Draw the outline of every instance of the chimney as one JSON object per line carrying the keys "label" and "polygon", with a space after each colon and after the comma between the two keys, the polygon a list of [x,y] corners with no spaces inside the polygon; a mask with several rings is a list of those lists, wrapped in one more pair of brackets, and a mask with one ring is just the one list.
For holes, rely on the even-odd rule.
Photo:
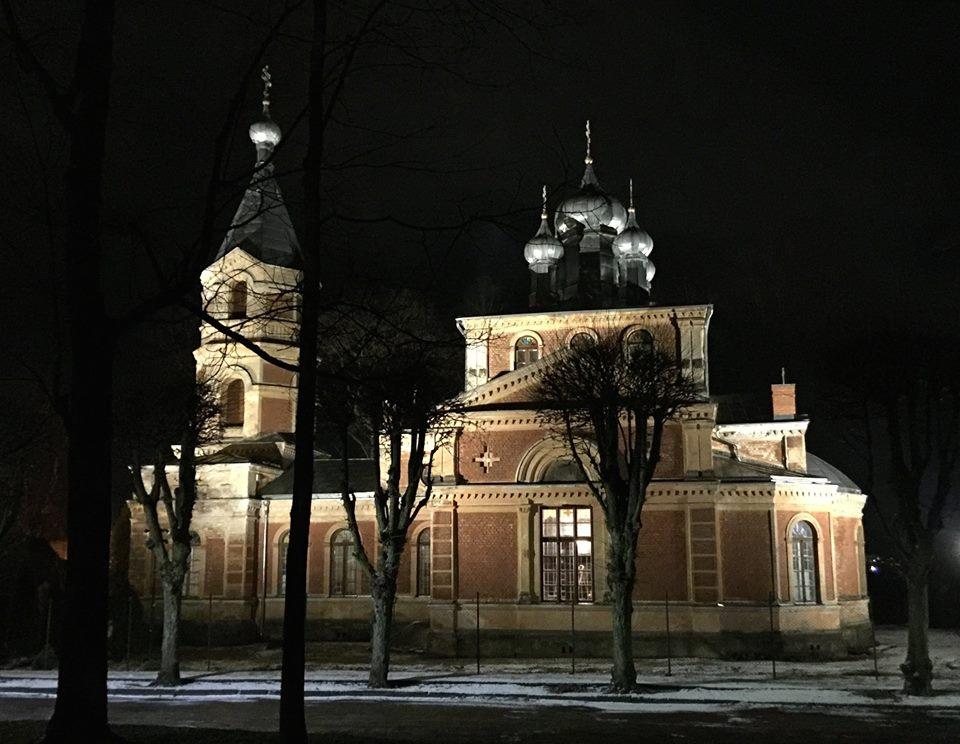
{"label": "chimney", "polygon": [[773,420],[791,420],[796,418],[796,392],[794,383],[771,384],[772,406]]}

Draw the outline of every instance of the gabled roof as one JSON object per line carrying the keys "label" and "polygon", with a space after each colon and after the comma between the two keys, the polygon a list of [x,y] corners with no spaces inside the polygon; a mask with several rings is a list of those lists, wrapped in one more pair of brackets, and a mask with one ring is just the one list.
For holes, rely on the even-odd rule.
{"label": "gabled roof", "polygon": [[[315,458],[314,463],[314,476],[313,491],[314,495],[340,495],[342,483],[342,461],[338,458]],[[371,459],[351,459],[349,461],[350,489],[357,494],[372,492],[376,485],[376,462]],[[289,465],[279,477],[269,483],[260,491],[264,497],[276,497],[291,496],[293,488],[293,466]]]}
{"label": "gabled roof", "polygon": [[218,260],[237,247],[263,262],[275,265],[296,268],[300,262],[300,246],[278,184],[274,176],[274,164],[268,161],[259,165],[255,170],[215,260]]}

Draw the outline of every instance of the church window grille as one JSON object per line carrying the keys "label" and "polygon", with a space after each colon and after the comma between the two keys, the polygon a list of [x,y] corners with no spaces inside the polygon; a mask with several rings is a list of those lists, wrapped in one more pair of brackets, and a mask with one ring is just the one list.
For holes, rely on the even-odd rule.
{"label": "church window grille", "polygon": [[243,319],[247,317],[247,283],[244,281],[236,281],[230,287],[228,309],[228,319]]}
{"label": "church window grille", "polygon": [[347,529],[341,529],[335,533],[331,541],[330,578],[330,596],[358,596],[364,591],[363,570],[355,555],[353,534]]}
{"label": "church window grille", "polygon": [[223,422],[225,426],[242,426],[244,422],[244,385],[242,380],[235,379],[225,384],[222,395],[222,408]]}
{"label": "church window grille", "polygon": [[811,604],[818,602],[817,577],[817,546],[816,535],[813,525],[809,522],[800,520],[796,522],[791,529],[791,563],[793,582],[793,599],[794,603]]}
{"label": "church window grille", "polygon": [[545,508],[541,510],[541,595],[544,602],[594,602],[592,526],[591,509],[587,507],[569,507],[565,508]]}
{"label": "church window grille", "polygon": [[532,336],[527,335],[519,338],[515,344],[515,368],[517,369],[538,361],[540,357],[540,346],[538,340]]}
{"label": "church window grille", "polygon": [[289,544],[289,532],[285,532],[278,541],[277,579],[277,596],[285,596],[286,589],[287,556]]}
{"label": "church window grille", "polygon": [[421,531],[417,539],[417,577],[416,592],[417,596],[429,596],[431,593],[431,544],[430,527]]}

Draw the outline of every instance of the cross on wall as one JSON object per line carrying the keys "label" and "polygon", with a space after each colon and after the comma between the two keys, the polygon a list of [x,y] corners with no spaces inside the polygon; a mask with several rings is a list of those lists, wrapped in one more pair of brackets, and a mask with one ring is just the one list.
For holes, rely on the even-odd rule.
{"label": "cross on wall", "polygon": [[500,458],[495,456],[488,450],[486,448],[481,456],[473,458],[473,461],[479,463],[483,468],[485,473],[488,473],[493,464],[500,461]]}

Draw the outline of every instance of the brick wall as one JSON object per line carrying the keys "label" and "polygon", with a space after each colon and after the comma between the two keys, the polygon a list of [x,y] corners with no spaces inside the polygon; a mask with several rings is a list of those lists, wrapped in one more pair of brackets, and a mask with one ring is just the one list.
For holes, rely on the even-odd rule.
{"label": "brick wall", "polygon": [[767,511],[720,511],[720,535],[719,546],[722,570],[722,601],[738,601],[767,602],[771,591],[771,566],[770,543]]}
{"label": "brick wall", "polygon": [[[547,435],[544,429],[527,429],[523,430],[489,431],[464,431],[459,438],[459,468],[462,481],[467,483],[478,482],[515,482],[519,459],[528,449]],[[492,456],[500,458],[486,473],[481,463],[475,462],[474,458],[481,456],[488,449]]]}
{"label": "brick wall", "polygon": [[206,547],[205,560],[204,590],[207,595],[211,594],[216,597],[224,596],[225,543],[223,537],[219,533],[205,532],[204,539]]}
{"label": "brick wall", "polygon": [[836,549],[837,575],[837,593],[840,600],[859,598],[860,594],[859,582],[862,570],[857,542],[857,529],[860,520],[853,518],[835,518],[834,523],[835,534],[834,543]]}
{"label": "brick wall", "polygon": [[482,599],[517,600],[517,514],[507,512],[466,512],[460,511],[458,515],[458,574],[459,598],[472,599],[478,590]]}
{"label": "brick wall", "polygon": [[686,600],[688,596],[687,574],[686,521],[684,511],[646,511],[643,516],[636,559],[637,573],[634,597],[640,600],[662,601],[667,591],[672,601]]}
{"label": "brick wall", "polygon": [[656,478],[682,478],[684,474],[682,427],[678,424],[668,423],[664,428],[661,449],[661,458],[656,470]]}

